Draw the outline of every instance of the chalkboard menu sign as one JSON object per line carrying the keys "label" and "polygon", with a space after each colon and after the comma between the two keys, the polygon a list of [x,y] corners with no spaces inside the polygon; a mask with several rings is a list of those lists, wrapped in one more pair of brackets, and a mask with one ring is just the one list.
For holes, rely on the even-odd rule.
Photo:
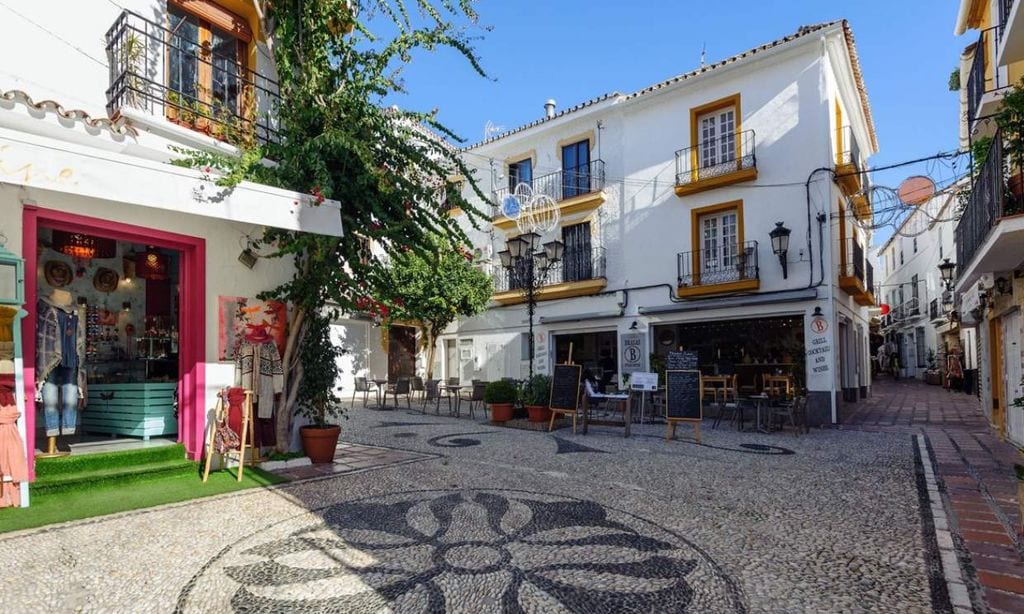
{"label": "chalkboard menu sign", "polygon": [[666,368],[669,370],[695,370],[699,369],[698,363],[699,363],[698,353],[695,351],[673,351],[668,353],[666,360]]}
{"label": "chalkboard menu sign", "polygon": [[670,419],[693,420],[702,420],[702,407],[700,394],[701,384],[701,373],[697,370],[666,370],[666,417]]}
{"label": "chalkboard menu sign", "polygon": [[554,409],[575,411],[579,405],[579,400],[582,368],[580,365],[560,364],[554,366],[552,378],[549,407]]}

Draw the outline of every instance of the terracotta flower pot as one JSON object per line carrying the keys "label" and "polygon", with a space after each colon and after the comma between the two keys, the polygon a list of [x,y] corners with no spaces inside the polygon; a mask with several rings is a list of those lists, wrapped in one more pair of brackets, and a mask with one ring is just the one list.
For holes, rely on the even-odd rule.
{"label": "terracotta flower pot", "polygon": [[528,415],[528,422],[549,422],[551,414],[549,407],[545,406],[527,406],[526,407]]}
{"label": "terracotta flower pot", "polygon": [[511,420],[513,416],[513,403],[495,403],[491,405],[491,418],[493,422],[505,422]]}
{"label": "terracotta flower pot", "polygon": [[332,463],[340,433],[340,426],[317,427],[313,426],[304,426],[299,429],[304,452],[314,464]]}

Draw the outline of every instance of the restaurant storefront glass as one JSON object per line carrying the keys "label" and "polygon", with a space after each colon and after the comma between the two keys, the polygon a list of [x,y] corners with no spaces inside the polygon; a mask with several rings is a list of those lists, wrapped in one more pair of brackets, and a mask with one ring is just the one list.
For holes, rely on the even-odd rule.
{"label": "restaurant storefront glass", "polygon": [[618,368],[617,331],[611,331],[563,334],[555,334],[556,365],[568,362],[571,347],[573,363],[582,365],[584,369],[589,370],[601,385],[602,389],[607,389],[618,386]]}
{"label": "restaurant storefront glass", "polygon": [[738,390],[742,393],[761,392],[764,388],[764,378],[771,375],[790,376],[794,385],[799,388],[803,387],[805,380],[804,324],[802,316],[779,317],[654,325],[653,330],[652,370],[662,371],[668,352],[679,349],[698,352],[700,369],[704,375],[736,375]]}

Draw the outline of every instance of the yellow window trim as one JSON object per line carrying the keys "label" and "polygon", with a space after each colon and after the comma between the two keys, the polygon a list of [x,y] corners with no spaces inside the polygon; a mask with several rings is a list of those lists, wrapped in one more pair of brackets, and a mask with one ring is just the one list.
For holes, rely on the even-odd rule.
{"label": "yellow window trim", "polygon": [[[692,287],[700,287],[700,252],[700,217],[735,210],[737,214],[737,236],[738,248],[742,249],[745,242],[744,233],[743,200],[741,199],[709,206],[691,209],[691,241],[692,269],[695,281]],[[729,284],[716,284],[716,286],[730,285],[736,281]],[[714,286],[704,286],[710,288]]]}
{"label": "yellow window trim", "polygon": [[588,150],[592,152],[594,149],[596,139],[595,135],[595,131],[593,129],[559,140],[556,144],[556,155],[559,162],[559,170],[561,170],[562,162],[562,151],[563,147],[577,143],[586,140],[588,143]]}
{"label": "yellow window trim", "polygon": [[[691,183],[697,183],[698,155],[697,147],[699,142],[698,117],[704,114],[733,106],[735,110],[735,131],[738,135],[742,130],[741,94],[737,93],[701,105],[690,109],[690,123],[691,171],[693,175]],[[736,143],[737,149],[736,156],[738,161],[742,159],[741,150],[741,140],[737,138]]]}
{"label": "yellow window trim", "polygon": [[[607,197],[604,191],[600,191],[584,194],[558,202],[560,214],[563,218],[568,216],[591,211],[595,211],[605,202]],[[492,221],[492,225],[496,228],[506,232],[514,231],[517,227],[516,220],[501,215]]]}
{"label": "yellow window trim", "polygon": [[836,162],[837,165],[841,165],[843,158],[842,158],[844,150],[843,143],[843,120],[842,109],[839,100],[836,98],[834,105],[835,124]]}
{"label": "yellow window trim", "polygon": [[[604,277],[570,282],[565,282],[542,287],[536,293],[537,300],[542,301],[593,295],[604,289],[607,285],[607,281]],[[527,300],[518,289],[494,294],[491,299],[502,305],[510,305],[523,303]]]}

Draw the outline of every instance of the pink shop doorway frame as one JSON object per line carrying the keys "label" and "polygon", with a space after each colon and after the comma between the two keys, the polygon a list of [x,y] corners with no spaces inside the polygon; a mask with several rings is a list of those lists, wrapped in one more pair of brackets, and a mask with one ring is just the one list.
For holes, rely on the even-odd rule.
{"label": "pink shop doorway frame", "polygon": [[[25,260],[25,308],[29,314],[22,322],[25,386],[26,399],[35,399],[35,366],[36,344],[35,334],[38,258],[38,228],[85,233],[95,236],[177,250],[180,254],[178,423],[178,441],[184,444],[189,457],[197,461],[201,454],[205,428],[205,306],[206,302],[205,259],[205,239],[97,218],[27,205],[23,207],[23,253]],[[36,412],[32,400],[26,413],[26,430],[31,441],[26,442],[30,480],[34,480]]]}

